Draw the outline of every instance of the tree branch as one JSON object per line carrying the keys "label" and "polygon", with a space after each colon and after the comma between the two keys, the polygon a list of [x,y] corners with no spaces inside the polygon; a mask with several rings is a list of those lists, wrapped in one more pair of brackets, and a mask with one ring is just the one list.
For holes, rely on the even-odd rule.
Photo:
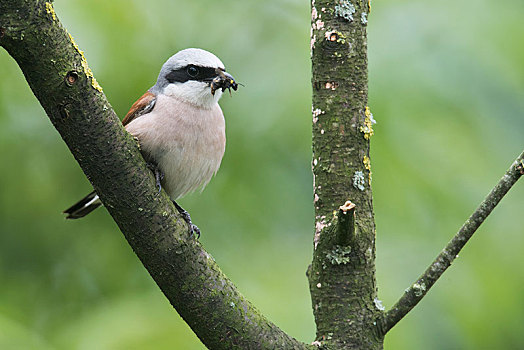
{"label": "tree branch", "polygon": [[157,194],[155,182],[142,157],[135,141],[124,129],[92,74],[82,52],[59,22],[51,2],[39,0],[1,0],[0,5],[0,43],[20,66],[33,92],[68,146],[127,240],[150,274],[174,307],[206,346],[213,349],[305,349],[313,347],[296,341],[270,322],[241,295],[233,284],[222,272],[213,259],[196,240],[189,237],[187,227],[165,193]]}
{"label": "tree branch", "polygon": [[386,312],[381,323],[383,334],[385,334],[393,327],[410,311],[416,306],[434,284],[447,269],[458,255],[461,250],[476,231],[505,195],[524,173],[524,151],[513,163],[506,173],[474,212],[463,225],[458,232],[451,240],[430,266],[426,270],[410,287],[406,289],[404,294],[390,310]]}

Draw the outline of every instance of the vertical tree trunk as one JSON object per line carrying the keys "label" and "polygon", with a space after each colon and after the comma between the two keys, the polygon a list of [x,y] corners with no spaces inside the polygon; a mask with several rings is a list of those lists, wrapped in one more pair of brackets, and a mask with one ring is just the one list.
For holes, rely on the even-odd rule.
{"label": "vertical tree trunk", "polygon": [[[186,227],[165,193],[158,193],[155,182],[131,136],[124,130],[88,66],[82,52],[59,22],[50,0],[0,0],[0,46],[6,49],[18,63],[33,91],[87,175],[137,255],[169,300],[206,346],[212,349],[310,349],[315,347],[295,340],[269,321],[242,296],[199,243],[188,235]],[[375,230],[372,202],[369,140],[372,135],[373,118],[367,105],[367,63],[366,30],[369,2],[340,0],[312,0],[313,124],[313,147],[314,197],[316,215],[313,262],[308,271],[313,307],[317,326],[316,345],[324,349],[382,349],[384,335],[418,303],[452,262],[480,225],[508,191],[524,174],[524,152],[519,156],[496,186],[427,270],[408,288],[393,308],[385,314],[377,295],[375,276]]]}
{"label": "vertical tree trunk", "polygon": [[372,125],[374,121],[367,105],[367,39],[366,32],[367,18],[370,8],[368,1],[312,0],[312,24],[311,39],[313,99],[313,156],[315,223],[314,251],[313,262],[308,271],[313,308],[317,327],[316,342],[328,348],[353,349],[382,349],[383,339],[375,321],[382,315],[383,309],[377,297],[375,274],[375,228],[372,201],[369,140],[373,133]]}

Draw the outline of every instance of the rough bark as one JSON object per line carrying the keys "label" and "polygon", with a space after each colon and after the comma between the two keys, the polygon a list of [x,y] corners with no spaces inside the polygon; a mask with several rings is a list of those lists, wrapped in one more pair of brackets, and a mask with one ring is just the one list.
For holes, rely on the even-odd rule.
{"label": "rough bark", "polygon": [[[165,193],[158,194],[153,177],[146,165],[135,142],[123,128],[88,66],[82,52],[58,21],[51,2],[27,0],[0,0],[0,43],[18,63],[35,95],[70,149],[135,252],[168,299],[206,346],[212,349],[311,349],[315,347],[297,341],[283,332],[270,322],[243,297],[197,240],[189,237],[187,227]],[[369,149],[373,118],[367,105],[367,64],[366,31],[369,2],[340,0],[312,0],[313,166],[314,179],[315,229],[313,262],[308,271],[313,308],[317,329],[315,345],[323,349],[382,349],[384,334],[412,309],[450,264],[455,256],[502,197],[524,173],[524,154],[519,157],[510,170],[431,266],[386,315],[378,298],[375,277],[375,230],[372,201]]]}
{"label": "rough bark", "polygon": [[165,193],[157,194],[153,178],[145,163],[133,138],[125,131],[90,70],[82,52],[59,22],[51,2],[28,0],[1,0],[0,5],[0,44],[18,63],[35,95],[76,159],[135,252],[168,299],[205,345],[212,349],[305,349],[311,346],[300,343],[280,330],[249,303],[239,292],[197,240],[189,237],[187,227]]}
{"label": "rough bark", "polygon": [[373,135],[372,124],[373,119],[367,104],[367,39],[366,35],[367,17],[370,9],[368,1],[312,0],[312,29],[311,33],[313,102],[313,169],[314,177],[315,233],[313,262],[308,271],[312,301],[317,328],[316,343],[326,348],[349,349],[382,349],[383,338],[376,325],[376,320],[382,313],[382,306],[378,300],[375,276],[375,228],[372,203],[371,172],[369,153],[369,139]]}

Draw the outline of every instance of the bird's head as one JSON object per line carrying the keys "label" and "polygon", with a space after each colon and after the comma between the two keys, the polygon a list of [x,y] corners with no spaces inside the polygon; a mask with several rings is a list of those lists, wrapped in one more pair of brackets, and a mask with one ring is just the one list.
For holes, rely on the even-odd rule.
{"label": "bird's head", "polygon": [[217,103],[223,92],[227,89],[237,90],[238,85],[233,77],[225,71],[224,64],[213,54],[205,50],[193,48],[189,48],[181,51],[170,57],[164,64],[161,70],[156,84],[152,90],[156,93],[160,93],[177,98],[204,108],[211,108]]}

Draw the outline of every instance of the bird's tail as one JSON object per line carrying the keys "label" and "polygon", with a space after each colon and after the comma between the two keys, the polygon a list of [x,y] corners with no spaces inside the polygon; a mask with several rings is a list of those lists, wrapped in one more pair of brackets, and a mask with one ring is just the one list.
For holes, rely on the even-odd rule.
{"label": "bird's tail", "polygon": [[93,191],[78,202],[63,212],[65,214],[67,214],[66,219],[76,219],[84,217],[102,204],[97,194]]}

